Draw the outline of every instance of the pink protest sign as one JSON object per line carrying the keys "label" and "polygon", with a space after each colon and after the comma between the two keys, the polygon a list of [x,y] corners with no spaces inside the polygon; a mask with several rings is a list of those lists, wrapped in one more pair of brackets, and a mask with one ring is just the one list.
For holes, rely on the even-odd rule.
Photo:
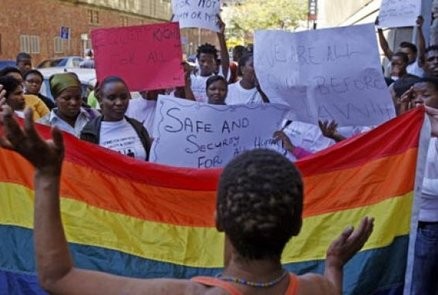
{"label": "pink protest sign", "polygon": [[98,81],[102,81],[106,77],[112,75],[118,76],[124,79],[131,91],[136,91],[169,88],[184,85],[184,75],[182,65],[182,53],[180,31],[177,23],[164,23],[158,24],[102,29],[92,30],[92,41],[95,57],[96,72]]}

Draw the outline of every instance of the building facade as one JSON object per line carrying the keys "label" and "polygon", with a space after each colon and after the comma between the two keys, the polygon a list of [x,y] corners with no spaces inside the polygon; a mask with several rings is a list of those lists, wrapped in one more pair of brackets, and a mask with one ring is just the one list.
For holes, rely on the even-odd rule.
{"label": "building facade", "polygon": [[[29,52],[36,64],[45,59],[58,56],[83,55],[88,48],[92,48],[90,37],[93,29],[109,27],[115,27],[156,23],[169,21],[171,17],[171,0],[22,0],[18,1],[10,0],[0,0],[0,59],[15,59],[17,52]],[[189,54],[194,52],[200,43],[217,41],[213,33],[207,32],[200,32],[195,29],[184,29],[181,33],[184,50]]]}

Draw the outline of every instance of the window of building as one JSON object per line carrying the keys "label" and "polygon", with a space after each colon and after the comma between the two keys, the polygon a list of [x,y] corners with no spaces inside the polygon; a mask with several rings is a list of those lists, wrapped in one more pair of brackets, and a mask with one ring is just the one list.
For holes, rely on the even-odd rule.
{"label": "window of building", "polygon": [[54,38],[54,53],[63,53],[64,50],[63,45],[63,39],[58,36]]}
{"label": "window of building", "polygon": [[20,35],[20,51],[30,53],[36,53],[36,54],[40,53],[40,40],[39,36],[33,35]]}
{"label": "window of building", "polygon": [[99,24],[99,11],[91,9],[88,10],[88,15],[89,23],[92,24]]}

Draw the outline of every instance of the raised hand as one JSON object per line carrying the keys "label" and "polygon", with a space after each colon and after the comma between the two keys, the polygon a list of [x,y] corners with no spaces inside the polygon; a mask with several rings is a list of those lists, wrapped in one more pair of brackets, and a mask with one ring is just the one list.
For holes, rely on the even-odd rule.
{"label": "raised hand", "polygon": [[218,13],[217,15],[217,24],[219,28],[220,32],[218,33],[223,34],[225,33],[225,24],[222,19],[220,15]]}
{"label": "raised hand", "polygon": [[345,139],[342,135],[337,132],[337,128],[338,124],[333,120],[331,121],[325,120],[327,121],[320,121],[319,119],[318,123],[321,131],[324,136],[332,139],[336,141],[337,142],[341,141]]}
{"label": "raised hand", "polygon": [[40,137],[35,128],[33,120],[33,115],[32,110],[26,108],[25,112],[24,127],[20,126],[14,116],[12,109],[6,105],[1,105],[0,122],[4,128],[4,132],[0,139],[0,147],[7,149],[12,150],[17,152],[25,158],[40,172],[55,174],[60,174],[61,170],[64,153],[64,148],[62,134],[57,128],[52,128],[52,135],[53,139],[45,140]]}
{"label": "raised hand", "polygon": [[400,104],[404,107],[404,110],[408,110],[413,108],[414,107],[415,107],[413,100],[415,99],[415,93],[413,89],[413,87],[412,87],[409,89],[400,96],[399,100]]}
{"label": "raised hand", "polygon": [[333,241],[330,245],[327,251],[326,258],[326,263],[329,267],[333,267],[342,268],[364,245],[373,231],[374,219],[372,218],[366,217],[362,219],[362,220],[359,226],[356,230],[351,226],[345,229],[338,238]]}
{"label": "raised hand", "polygon": [[273,135],[273,138],[278,141],[280,139],[283,144],[283,148],[291,152],[295,149],[295,147],[292,143],[289,138],[282,130],[277,130],[279,131],[275,131]]}

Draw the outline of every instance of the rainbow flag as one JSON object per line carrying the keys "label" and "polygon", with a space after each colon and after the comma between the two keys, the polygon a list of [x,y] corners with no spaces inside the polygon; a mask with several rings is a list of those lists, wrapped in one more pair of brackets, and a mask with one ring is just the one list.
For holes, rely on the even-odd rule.
{"label": "rainbow flag", "polygon": [[[139,162],[65,135],[66,155],[62,175],[61,194],[64,226],[76,266],[126,276],[146,278],[168,277],[187,278],[198,275],[215,275],[223,266],[223,235],[216,231],[213,216],[215,208],[215,193],[220,170],[183,169]],[[424,110],[416,110],[391,121],[367,133],[341,143],[297,163],[304,178],[305,188],[304,224],[300,235],[292,240],[284,251],[283,262],[288,270],[298,273],[323,271],[325,252],[329,244],[347,225],[358,224],[363,216],[375,216],[375,230],[363,249],[345,267],[344,286],[345,294],[369,294],[401,291],[404,285],[414,194],[414,187],[421,128],[424,120]],[[33,169],[26,161],[13,152],[0,149],[0,294],[44,294],[37,282],[32,238],[33,216]],[[39,130],[47,135],[48,129],[42,125]]]}

